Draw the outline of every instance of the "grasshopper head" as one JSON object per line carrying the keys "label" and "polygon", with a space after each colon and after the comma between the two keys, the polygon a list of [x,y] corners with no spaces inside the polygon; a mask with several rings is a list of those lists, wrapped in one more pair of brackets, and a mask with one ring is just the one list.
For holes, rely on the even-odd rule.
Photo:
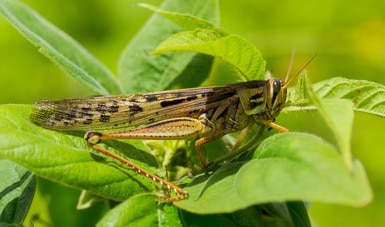
{"label": "grasshopper head", "polygon": [[284,106],[286,99],[287,91],[287,87],[285,86],[285,82],[279,79],[271,79],[267,80],[267,93],[266,104],[267,114],[270,115],[271,119],[274,119],[280,112]]}
{"label": "grasshopper head", "polygon": [[266,82],[266,105],[265,118],[267,117],[268,118],[264,120],[273,120],[274,122],[275,117],[278,116],[278,115],[285,105],[287,93],[287,88],[289,84],[297,78],[300,74],[311,62],[315,57],[317,55],[314,55],[293,77],[289,78],[292,62],[290,63],[288,73],[287,73],[285,81],[283,81],[279,79],[268,79]]}

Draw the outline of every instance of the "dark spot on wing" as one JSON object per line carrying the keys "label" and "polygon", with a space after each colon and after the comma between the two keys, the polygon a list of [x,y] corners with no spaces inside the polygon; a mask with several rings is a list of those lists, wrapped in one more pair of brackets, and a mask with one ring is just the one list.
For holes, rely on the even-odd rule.
{"label": "dark spot on wing", "polygon": [[159,104],[163,107],[166,107],[176,105],[181,103],[185,101],[185,99],[177,99],[173,100],[169,100],[163,101]]}
{"label": "dark spot on wing", "polygon": [[119,106],[114,104],[114,105],[109,107],[108,110],[108,112],[113,113],[120,111],[119,110]]}
{"label": "dark spot on wing", "polygon": [[163,101],[160,103],[161,107],[167,107],[180,104],[187,101],[191,101],[196,99],[199,97],[195,96],[189,96],[189,97],[177,99],[171,100],[167,100]]}
{"label": "dark spot on wing", "polygon": [[83,124],[88,125],[92,124],[93,120],[94,119],[85,119],[87,120],[83,122]]}
{"label": "dark spot on wing", "polygon": [[197,96],[189,96],[191,97],[187,97],[186,100],[186,101],[190,101],[194,100],[198,98]]}
{"label": "dark spot on wing", "polygon": [[130,111],[130,117],[131,117],[138,113],[143,112],[143,108],[140,106],[136,104],[132,104],[134,105],[129,105],[128,107]]}
{"label": "dark spot on wing", "polygon": [[143,95],[143,99],[144,97],[147,101],[148,102],[158,101],[157,100],[159,99],[154,95]]}
{"label": "dark spot on wing", "polygon": [[61,114],[54,114],[54,117],[53,117],[55,121],[60,121],[64,119],[64,116]]}
{"label": "dark spot on wing", "polygon": [[107,108],[106,109],[106,104],[103,102],[97,104],[99,105],[94,109],[97,111],[101,113],[102,113],[106,112]]}
{"label": "dark spot on wing", "polygon": [[81,110],[83,112],[90,112],[91,110],[91,108],[89,107],[82,107]]}
{"label": "dark spot on wing", "polygon": [[109,122],[110,120],[110,116],[108,115],[101,115],[99,121],[102,122]]}

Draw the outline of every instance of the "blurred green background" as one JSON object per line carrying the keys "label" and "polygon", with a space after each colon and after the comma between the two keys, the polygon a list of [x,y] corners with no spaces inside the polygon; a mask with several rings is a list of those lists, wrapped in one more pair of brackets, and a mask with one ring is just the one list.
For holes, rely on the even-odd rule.
{"label": "blurred green background", "polygon": [[[332,0],[314,1],[295,0],[269,1],[243,0],[234,1],[220,0],[221,26],[231,33],[239,34],[255,44],[262,52],[267,62],[267,68],[277,77],[283,78],[287,70],[293,47],[296,51],[293,68],[297,69],[306,63],[315,53],[319,54],[307,69],[312,83],[333,77],[340,76],[352,79],[363,79],[385,84],[385,1],[376,0],[355,2],[344,0],[336,1]],[[114,72],[121,51],[150,15],[150,11],[134,6],[137,1],[121,0],[85,0],[49,1],[25,0],[25,2],[54,24],[75,38]],[[73,81],[42,55],[12,27],[5,19],[0,18],[0,103],[22,103],[31,104],[40,99],[66,98],[91,95],[91,93]],[[319,226],[379,226],[385,222],[385,119],[361,113],[356,113],[352,138],[353,154],[361,160],[367,171],[373,189],[374,199],[372,203],[364,207],[350,207],[316,203],[310,204],[310,215],[315,224]],[[333,141],[329,133],[316,113],[288,113],[280,123],[295,131],[307,131],[318,134]],[[79,192],[71,189],[60,189],[67,190],[69,195],[75,202],[71,203],[69,199],[62,202],[63,209],[46,207],[34,204],[35,213],[43,217],[48,210],[74,209]],[[39,201],[50,200],[44,197],[46,188],[40,188]],[[138,1],[159,5],[160,1],[144,1]]]}

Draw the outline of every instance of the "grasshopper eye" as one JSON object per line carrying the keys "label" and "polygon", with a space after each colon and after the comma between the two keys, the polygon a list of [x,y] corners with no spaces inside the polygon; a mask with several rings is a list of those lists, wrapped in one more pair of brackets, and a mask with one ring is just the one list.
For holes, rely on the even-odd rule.
{"label": "grasshopper eye", "polygon": [[274,79],[274,80],[271,85],[272,91],[271,89],[272,95],[271,103],[274,104],[277,97],[282,88],[281,84],[281,80],[277,79]]}
{"label": "grasshopper eye", "polygon": [[273,108],[274,105],[275,107],[277,100],[278,102],[281,101],[276,99],[279,98],[277,99],[281,98],[279,97],[283,87],[282,88],[282,83],[280,79],[269,79],[267,83],[267,91],[268,95],[266,104],[269,109]]}
{"label": "grasshopper eye", "polygon": [[273,89],[273,95],[276,96],[279,92],[281,89],[281,80],[274,80],[272,85]]}

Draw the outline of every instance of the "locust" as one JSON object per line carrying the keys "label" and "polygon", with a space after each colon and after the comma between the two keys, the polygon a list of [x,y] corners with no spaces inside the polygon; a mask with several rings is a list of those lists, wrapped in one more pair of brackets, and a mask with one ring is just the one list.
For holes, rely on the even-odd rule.
{"label": "locust", "polygon": [[158,200],[163,200],[167,202],[172,202],[188,198],[188,192],[177,186],[157,176],[128,160],[98,145],[101,141],[113,139],[169,140],[195,140],[195,147],[203,167],[207,166],[202,149],[205,144],[230,133],[247,129],[253,122],[283,132],[289,131],[274,122],[285,104],[287,93],[287,87],[311,61],[311,60],[289,80],[287,75],[284,82],[280,79],[272,78],[265,80],[255,80],[222,86],[181,89],[130,95],[120,95],[58,100],[43,100],[36,103],[30,118],[33,123],[44,128],[61,131],[87,131],[84,137],[90,147],[95,150],[116,160],[140,174],[145,176],[167,188],[174,191],[176,195],[158,196]]}

